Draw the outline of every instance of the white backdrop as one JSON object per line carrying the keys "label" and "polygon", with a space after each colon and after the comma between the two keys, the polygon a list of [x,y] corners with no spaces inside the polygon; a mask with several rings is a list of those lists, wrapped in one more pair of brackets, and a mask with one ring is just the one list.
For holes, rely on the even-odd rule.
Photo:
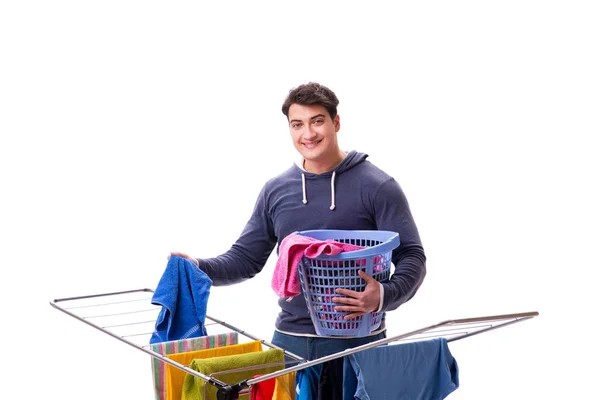
{"label": "white backdrop", "polygon": [[[598,150],[600,83],[598,8],[593,1],[416,2],[400,3],[339,1],[305,2],[195,2],[89,1],[3,2],[0,6],[0,203],[0,249],[3,263],[1,284],[3,361],[2,398],[95,399],[152,399],[149,357],[49,307],[49,299],[156,286],[170,251],[182,251],[204,258],[225,252],[241,232],[264,181],[288,167],[295,155],[280,106],[289,88],[313,79],[332,88],[340,97],[341,147],[369,153],[371,161],[398,179],[409,200],[428,256],[428,275],[416,298],[388,315],[390,335],[450,319],[539,310],[539,318],[451,344],[459,365],[461,386],[450,399],[590,398],[598,353],[591,325],[598,303],[592,272],[600,265],[596,249],[599,237]],[[277,311],[275,295],[268,286],[274,263],[273,256],[260,275],[237,286],[212,288],[209,313],[270,340]]]}

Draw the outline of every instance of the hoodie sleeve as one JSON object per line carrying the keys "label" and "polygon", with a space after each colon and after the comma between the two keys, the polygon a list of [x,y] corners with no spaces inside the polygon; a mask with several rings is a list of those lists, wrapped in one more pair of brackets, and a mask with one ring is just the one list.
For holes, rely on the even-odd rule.
{"label": "hoodie sleeve", "polygon": [[392,253],[392,261],[395,267],[389,282],[383,283],[384,291],[383,305],[381,311],[389,311],[395,309],[412,298],[423,281],[426,274],[426,258],[417,228],[413,218],[406,198],[400,186],[394,179],[390,178],[381,184],[376,192],[374,203],[377,229],[399,232],[400,244]]}
{"label": "hoodie sleeve", "polygon": [[200,269],[204,271],[211,279],[215,286],[231,285],[251,278],[261,271],[274,248],[277,241],[270,216],[269,217],[266,196],[266,187],[263,188],[256,202],[254,210],[248,222],[237,240],[228,251],[218,257],[205,259],[198,259]]}

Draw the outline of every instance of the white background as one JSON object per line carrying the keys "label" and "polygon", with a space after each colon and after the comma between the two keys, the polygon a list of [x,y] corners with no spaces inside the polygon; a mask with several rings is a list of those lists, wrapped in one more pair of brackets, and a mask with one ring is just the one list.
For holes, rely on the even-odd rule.
{"label": "white background", "polygon": [[[450,399],[489,399],[590,398],[596,389],[598,349],[592,323],[596,316],[599,224],[598,145],[600,99],[599,12],[594,1],[470,1],[382,3],[377,1],[263,2],[58,1],[23,1],[0,4],[0,248],[2,259],[1,292],[2,398],[93,399],[152,399],[150,357],[53,309],[48,302],[55,298],[157,286],[170,251],[181,251],[205,258],[226,251],[242,230],[264,181],[289,167],[295,155],[280,106],[289,88],[314,79],[332,88],[340,99],[341,147],[369,153],[371,161],[400,181],[411,205],[428,257],[428,275],[416,298],[388,315],[390,334],[398,334],[449,319],[539,310],[538,318],[453,343],[450,347],[459,364],[461,386]],[[240,285],[212,289],[208,312],[268,340],[278,311],[268,283],[275,263],[272,257],[260,275]]]}

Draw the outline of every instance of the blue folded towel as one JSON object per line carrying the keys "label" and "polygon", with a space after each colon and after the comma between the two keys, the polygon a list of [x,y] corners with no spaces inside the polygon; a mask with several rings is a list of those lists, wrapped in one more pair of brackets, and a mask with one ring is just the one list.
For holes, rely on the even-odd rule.
{"label": "blue folded towel", "polygon": [[192,262],[179,256],[171,256],[151,300],[152,304],[162,306],[156,321],[155,330],[151,336],[150,343],[178,340],[199,337],[208,335],[204,325],[209,294],[212,280]]}
{"label": "blue folded towel", "polygon": [[445,338],[439,338],[430,340],[401,344],[380,346],[346,356],[344,361],[343,396],[344,400],[390,399],[407,400],[436,400],[443,399],[459,387],[458,366],[449,349]]}

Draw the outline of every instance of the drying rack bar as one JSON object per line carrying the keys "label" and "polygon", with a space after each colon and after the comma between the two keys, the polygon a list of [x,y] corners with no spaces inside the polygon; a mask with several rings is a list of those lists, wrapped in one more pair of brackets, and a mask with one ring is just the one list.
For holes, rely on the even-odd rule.
{"label": "drying rack bar", "polygon": [[[227,392],[233,390],[238,391],[244,388],[230,385],[210,376],[205,375],[150,349],[148,343],[154,328],[155,322],[161,307],[150,303],[153,290],[146,288],[114,292],[55,299],[50,301],[50,305],[60,311],[116,339],[168,364],[205,381]],[[307,361],[294,354],[248,332],[219,319],[207,315],[206,318],[217,324],[227,328],[269,347],[281,349],[285,355],[299,362]],[[91,321],[109,317],[116,318],[125,315],[140,314],[151,310],[153,317],[144,318],[137,321],[133,320],[126,323],[115,323],[107,322],[100,324]],[[137,325],[140,331],[126,334],[117,334],[114,329]],[[90,314],[89,311],[96,309],[105,309],[108,308],[113,309],[101,314]],[[88,300],[99,299],[108,299],[113,297],[112,301],[108,301],[104,303],[89,303]],[[130,296],[139,294],[147,296],[138,298],[128,298],[124,300],[119,300],[115,297]],[[131,309],[131,304],[142,301],[143,309]],[[58,303],[76,303],[71,306],[63,306]],[[131,339],[136,338],[139,343]],[[87,310],[88,313],[81,312]]]}
{"label": "drying rack bar", "polygon": [[[273,378],[303,369],[309,367],[376,347],[398,341],[410,339],[413,342],[418,335],[425,335],[420,338],[436,338],[445,337],[444,332],[447,334],[457,334],[457,331],[452,332],[453,327],[459,327],[460,334],[459,335],[446,340],[450,342],[458,340],[522,321],[539,315],[539,312],[527,312],[520,313],[464,319],[450,320],[402,334],[387,338],[382,339],[326,356],[283,370],[264,375],[259,378],[250,379],[246,381],[248,385],[252,385],[264,380]],[[464,332],[464,326],[468,324],[477,324],[478,330],[468,332]],[[438,329],[445,327],[450,327],[451,329],[443,330]],[[425,334],[436,332],[439,334],[429,335]]]}
{"label": "drying rack bar", "polygon": [[[310,361],[304,359],[250,333],[221,320],[207,315],[206,318],[218,325],[234,331],[252,340],[258,341],[266,346],[283,350],[285,355],[299,363],[290,367],[231,385],[210,376],[205,375],[150,349],[149,343],[161,306],[151,304],[152,289],[140,289],[56,299],[49,302],[51,306],[68,315],[108,335],[172,366],[201,379],[217,388],[217,400],[226,400],[237,399],[240,392],[262,381],[274,378],[355,353],[394,342],[416,341],[437,338],[444,338],[449,342],[455,341],[517,323],[538,316],[538,311],[448,320],[432,325],[349,349]],[[103,299],[102,303],[96,302]]]}
{"label": "drying rack bar", "polygon": [[242,330],[226,322],[207,315],[206,317],[212,321],[227,328],[237,332],[253,340],[256,340],[269,347],[283,350],[284,354],[289,357],[294,359],[300,362],[305,362],[306,360],[286,350],[274,345],[273,344],[250,333],[244,330]]}

